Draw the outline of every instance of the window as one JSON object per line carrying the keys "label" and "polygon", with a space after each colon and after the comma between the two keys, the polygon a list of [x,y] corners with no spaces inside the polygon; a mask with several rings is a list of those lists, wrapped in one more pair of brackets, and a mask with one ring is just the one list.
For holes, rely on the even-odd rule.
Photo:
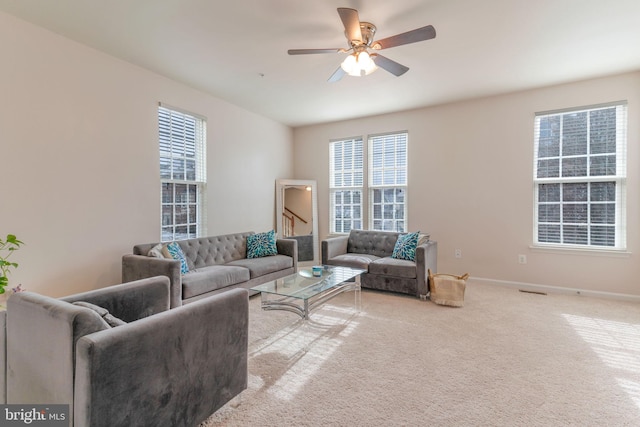
{"label": "window", "polygon": [[369,137],[369,159],[370,229],[377,230],[404,232],[406,219],[407,156],[407,133],[376,136]]}
{"label": "window", "polygon": [[205,119],[192,114],[186,113],[161,105],[158,110],[161,189],[161,241],[179,240],[197,237],[206,234],[204,207],[204,201],[206,185],[205,155],[206,123]]}
{"label": "window", "polygon": [[362,209],[364,168],[363,163],[363,142],[361,138],[331,142],[330,147],[330,201],[331,233],[348,233],[352,229],[362,229]]}
{"label": "window", "polygon": [[536,244],[597,249],[626,249],[625,213],[626,157],[626,102],[608,105],[572,110],[537,114],[535,121],[535,162],[534,167],[535,215],[534,240]]}
{"label": "window", "polygon": [[[330,145],[330,232],[335,233],[347,233],[352,229],[362,229],[366,223],[369,229],[404,232],[407,228],[406,215],[407,164],[407,132],[401,133],[368,136],[366,170],[365,169],[363,137],[334,141]],[[367,175],[367,181],[362,180]],[[369,206],[365,211],[364,206]]]}

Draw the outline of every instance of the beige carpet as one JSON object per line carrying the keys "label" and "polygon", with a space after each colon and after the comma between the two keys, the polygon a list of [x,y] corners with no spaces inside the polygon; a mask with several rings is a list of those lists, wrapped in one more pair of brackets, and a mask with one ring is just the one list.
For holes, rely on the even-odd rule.
{"label": "beige carpet", "polygon": [[469,280],[463,308],[442,307],[426,301],[390,294],[362,291],[362,312],[354,312],[352,292],[339,296],[312,315],[312,322],[304,324],[292,313],[260,310],[259,297],[253,297],[250,302],[249,387],[236,399],[211,416],[202,426],[598,426],[640,426],[640,304],[568,295],[537,295],[506,288],[474,283]]}

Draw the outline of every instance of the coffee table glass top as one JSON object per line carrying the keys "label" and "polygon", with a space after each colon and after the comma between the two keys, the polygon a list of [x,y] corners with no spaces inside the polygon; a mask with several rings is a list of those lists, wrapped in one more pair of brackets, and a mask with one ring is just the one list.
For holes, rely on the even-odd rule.
{"label": "coffee table glass top", "polygon": [[332,266],[323,266],[322,272],[322,276],[318,277],[312,276],[312,268],[302,269],[297,273],[260,285],[250,288],[255,291],[306,300],[338,286],[344,282],[348,281],[365,272],[364,270],[346,267]]}

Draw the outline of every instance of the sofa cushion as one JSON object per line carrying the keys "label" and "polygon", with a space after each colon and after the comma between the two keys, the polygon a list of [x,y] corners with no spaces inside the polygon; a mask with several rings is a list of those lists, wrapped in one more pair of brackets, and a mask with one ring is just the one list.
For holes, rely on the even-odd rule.
{"label": "sofa cushion", "polygon": [[189,267],[185,255],[177,242],[172,242],[164,246],[162,250],[165,257],[180,261],[181,268],[180,270],[181,274],[185,274],[189,272]]}
{"label": "sofa cushion", "polygon": [[401,259],[405,260],[414,261],[415,260],[416,250],[419,238],[419,232],[415,232],[399,236],[397,240],[391,257],[397,259]]}
{"label": "sofa cushion", "polygon": [[387,257],[373,260],[369,265],[368,272],[372,274],[386,275],[404,278],[413,279],[417,277],[417,271],[415,262],[411,261]]}
{"label": "sofa cushion", "polygon": [[153,247],[148,251],[147,255],[151,257],[160,258],[165,258],[164,249],[166,245],[167,244],[159,243]]}
{"label": "sofa cushion", "polygon": [[196,296],[208,292],[232,285],[250,280],[250,273],[248,269],[238,266],[214,265],[215,266],[202,267],[182,276],[182,298],[184,299]]}
{"label": "sofa cushion", "polygon": [[247,236],[247,258],[251,259],[277,255],[276,237],[274,229],[263,233],[259,233]]}
{"label": "sofa cushion", "polygon": [[391,256],[397,240],[400,233],[384,231],[360,230],[351,230],[348,238],[347,253],[370,254],[379,257],[384,257]]}
{"label": "sofa cushion", "polygon": [[76,301],[71,304],[80,306],[91,309],[99,315],[100,315],[103,320],[111,327],[121,326],[127,323],[109,313],[108,309],[83,301]]}
{"label": "sofa cushion", "polygon": [[184,253],[190,270],[198,269],[203,267],[215,265],[221,265],[234,260],[246,258],[246,240],[248,235],[255,234],[252,232],[244,232],[224,235],[204,237],[184,240],[178,242]]}
{"label": "sofa cushion", "polygon": [[233,261],[224,265],[242,267],[249,270],[251,279],[289,268],[293,268],[293,260],[291,257],[284,255],[277,255],[273,256],[269,256],[260,258],[245,259]]}
{"label": "sofa cushion", "polygon": [[342,254],[327,260],[326,263],[329,265],[335,265],[367,270],[371,262],[372,262],[380,258],[378,256],[369,254],[353,253],[348,253],[346,254]]}

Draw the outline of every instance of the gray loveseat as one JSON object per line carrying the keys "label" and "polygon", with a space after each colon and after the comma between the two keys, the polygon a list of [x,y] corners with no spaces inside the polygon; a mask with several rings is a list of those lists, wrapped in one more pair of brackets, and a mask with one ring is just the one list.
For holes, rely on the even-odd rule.
{"label": "gray loveseat", "polygon": [[156,258],[148,255],[150,250],[159,243],[138,244],[133,247],[133,254],[125,254],[122,259],[122,282],[160,275],[169,277],[171,284],[171,308],[176,307],[199,299],[235,288],[248,288],[292,274],[297,271],[298,256],[297,251],[297,241],[288,239],[276,239],[277,255],[255,258],[247,258],[247,236],[256,233],[249,232],[199,238],[177,241],[186,258],[189,272],[181,275],[180,260]]}
{"label": "gray loveseat", "polygon": [[[9,404],[70,404],[70,426],[81,427],[149,426],[178,426],[191,427],[197,425],[247,387],[248,333],[248,291],[237,289],[169,311],[169,279],[161,276],[100,289],[57,299],[29,292],[15,293],[8,301],[7,395]],[[90,309],[87,303],[97,306]]]}
{"label": "gray loveseat", "polygon": [[367,270],[361,277],[361,287],[366,288],[396,292],[417,296],[423,299],[427,297],[429,292],[428,279],[428,269],[435,273],[437,269],[437,242],[430,240],[428,236],[424,236],[418,244],[414,261],[391,258],[398,237],[401,233],[391,232],[360,230],[351,230],[350,235],[329,238],[322,241],[322,264],[345,266]]}

